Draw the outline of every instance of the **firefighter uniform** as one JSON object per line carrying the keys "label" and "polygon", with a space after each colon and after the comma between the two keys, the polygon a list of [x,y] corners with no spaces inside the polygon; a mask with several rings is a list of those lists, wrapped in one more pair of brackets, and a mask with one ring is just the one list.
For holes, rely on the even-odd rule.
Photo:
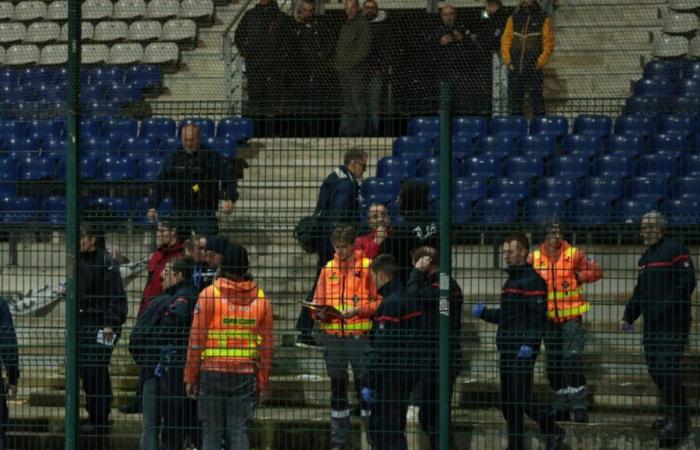
{"label": "firefighter uniform", "polygon": [[[355,308],[358,315],[348,319],[332,318],[319,326],[323,332],[324,357],[327,371],[331,381],[331,446],[341,448],[346,447],[350,423],[350,411],[348,407],[348,386],[349,382],[348,365],[352,366],[356,391],[359,398],[367,373],[370,358],[371,344],[367,336],[373,325],[372,318],[380,302],[370,270],[371,260],[365,257],[361,251],[355,251],[348,267],[344,267],[337,256],[327,263],[320,273],[312,304],[320,306],[326,305],[334,307],[342,313]],[[368,425],[369,407],[361,401],[361,412],[364,424]]]}
{"label": "firefighter uniform", "polygon": [[602,278],[602,269],[578,247],[571,246],[568,242],[562,240],[555,253],[550,253],[547,244],[543,244],[529,255],[529,259],[536,271],[547,283],[548,290],[547,301],[548,328],[544,338],[547,351],[547,372],[550,385],[555,392],[554,408],[556,412],[567,412],[572,409],[581,421],[585,421],[587,406],[587,392],[582,359],[585,341],[585,333],[582,323],[582,316],[589,310],[590,305],[583,297],[583,284],[595,282]]}

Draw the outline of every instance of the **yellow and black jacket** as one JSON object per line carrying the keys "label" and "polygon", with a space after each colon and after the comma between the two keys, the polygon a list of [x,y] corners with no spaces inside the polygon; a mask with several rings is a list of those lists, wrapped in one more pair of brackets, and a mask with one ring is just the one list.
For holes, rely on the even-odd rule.
{"label": "yellow and black jacket", "polygon": [[519,73],[535,69],[542,70],[546,65],[554,50],[554,38],[551,20],[535,2],[528,10],[519,7],[508,20],[501,41],[501,55],[504,62],[507,66],[512,64]]}

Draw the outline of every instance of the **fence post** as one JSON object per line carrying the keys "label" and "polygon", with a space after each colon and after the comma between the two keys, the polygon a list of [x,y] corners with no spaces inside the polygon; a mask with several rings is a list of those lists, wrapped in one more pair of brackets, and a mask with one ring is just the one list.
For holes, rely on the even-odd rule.
{"label": "fence post", "polygon": [[439,449],[444,450],[449,450],[451,411],[450,386],[450,310],[449,306],[451,263],[451,191],[451,136],[450,91],[448,83],[442,82],[440,88],[440,173],[439,226],[440,283],[439,324],[440,328],[439,343]]}
{"label": "fence post", "polygon": [[79,183],[80,173],[79,152],[80,100],[81,4],[80,0],[68,0],[68,56],[67,69],[68,75],[67,130],[66,199],[66,272],[67,277],[66,294],[65,342],[66,362],[65,397],[65,450],[78,450],[79,402],[78,377],[78,343],[77,338],[78,316],[78,283],[79,271],[78,267],[79,245]]}

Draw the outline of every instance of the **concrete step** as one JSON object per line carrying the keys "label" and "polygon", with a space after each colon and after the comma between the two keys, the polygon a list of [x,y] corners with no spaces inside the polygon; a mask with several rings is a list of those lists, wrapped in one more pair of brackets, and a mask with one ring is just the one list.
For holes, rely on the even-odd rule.
{"label": "concrete step", "polygon": [[637,28],[621,29],[619,27],[612,30],[608,29],[603,30],[595,29],[588,30],[584,32],[575,28],[570,28],[561,30],[555,35],[556,49],[566,50],[589,51],[593,51],[598,52],[610,50],[621,51],[648,51],[651,47],[651,41],[650,30],[646,30]]}
{"label": "concrete step", "polygon": [[[613,27],[617,29],[620,23],[624,23],[625,28],[642,27],[660,27],[662,23],[655,5],[630,8],[629,4],[613,4],[605,6],[605,13],[601,15],[600,6],[576,1],[568,4],[558,10],[555,17],[557,34],[570,28],[594,28],[599,27],[604,28]],[[579,30],[583,39],[587,34],[585,30]]]}

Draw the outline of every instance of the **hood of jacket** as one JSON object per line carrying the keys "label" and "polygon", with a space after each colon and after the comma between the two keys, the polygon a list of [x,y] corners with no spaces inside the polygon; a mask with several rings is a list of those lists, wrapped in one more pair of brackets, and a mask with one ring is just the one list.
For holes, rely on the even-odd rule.
{"label": "hood of jacket", "polygon": [[400,212],[404,217],[409,218],[418,217],[422,218],[427,216],[429,208],[429,185],[423,181],[415,179],[410,179],[402,182],[400,191],[399,208]]}
{"label": "hood of jacket", "polygon": [[255,301],[258,297],[258,285],[252,280],[232,280],[224,278],[217,278],[213,285],[215,294],[227,299],[230,302],[240,305],[249,305]]}
{"label": "hood of jacket", "polygon": [[542,243],[539,248],[540,252],[549,259],[557,260],[559,256],[564,252],[572,246],[565,240],[561,240],[560,246],[553,252],[550,251],[549,247],[546,242]]}

